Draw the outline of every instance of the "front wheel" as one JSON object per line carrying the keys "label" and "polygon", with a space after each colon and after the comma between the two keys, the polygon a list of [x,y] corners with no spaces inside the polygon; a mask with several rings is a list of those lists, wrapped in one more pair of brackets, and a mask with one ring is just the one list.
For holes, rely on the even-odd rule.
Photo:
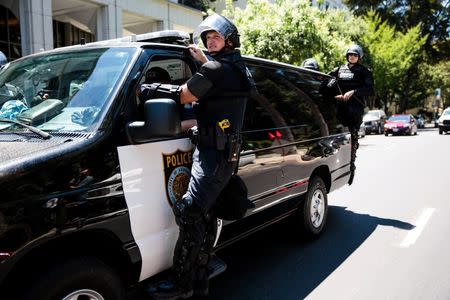
{"label": "front wheel", "polygon": [[319,177],[314,177],[310,180],[308,190],[299,208],[299,220],[301,223],[301,231],[309,237],[312,238],[318,237],[322,232],[326,223],[328,211],[327,190],[323,180]]}
{"label": "front wheel", "polygon": [[85,258],[79,258],[70,260],[50,268],[43,274],[33,280],[23,299],[26,300],[73,300],[78,299],[101,300],[119,300],[124,299],[124,292],[120,278],[113,269],[98,259],[87,257]]}

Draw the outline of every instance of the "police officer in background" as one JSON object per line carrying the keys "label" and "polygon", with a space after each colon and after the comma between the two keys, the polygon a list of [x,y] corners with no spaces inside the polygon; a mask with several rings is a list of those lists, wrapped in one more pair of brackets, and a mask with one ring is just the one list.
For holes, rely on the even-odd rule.
{"label": "police officer in background", "polygon": [[346,52],[347,63],[335,69],[328,74],[338,79],[333,88],[334,94],[334,98],[338,101],[337,106],[337,117],[344,126],[348,127],[351,134],[351,160],[350,165],[351,173],[348,184],[351,185],[353,180],[355,169],[356,152],[359,146],[358,139],[358,131],[361,124],[364,111],[365,102],[365,98],[374,95],[374,84],[372,72],[360,63],[364,55],[361,46],[354,44],[349,47]]}
{"label": "police officer in background", "polygon": [[307,59],[306,59],[302,62],[301,67],[317,71],[320,71],[319,65],[315,58],[309,58]]}
{"label": "police officer in background", "polygon": [[197,117],[198,129],[190,180],[186,194],[172,206],[175,218],[180,230],[174,253],[172,272],[172,278],[149,288],[149,292],[154,299],[182,299],[197,295],[204,296],[208,295],[208,272],[207,267],[211,254],[217,231],[217,220],[215,216],[215,206],[217,198],[228,182],[235,169],[240,149],[240,134],[248,95],[254,84],[237,48],[240,44],[238,32],[234,24],[221,15],[215,14],[206,18],[199,26],[194,34],[194,42],[200,37],[209,52],[210,60],[197,45],[188,45],[191,56],[202,63],[201,69],[182,86],[160,84],[142,85],[140,97],[144,99],[157,98],[170,98],[182,104],[196,102],[194,106]]}

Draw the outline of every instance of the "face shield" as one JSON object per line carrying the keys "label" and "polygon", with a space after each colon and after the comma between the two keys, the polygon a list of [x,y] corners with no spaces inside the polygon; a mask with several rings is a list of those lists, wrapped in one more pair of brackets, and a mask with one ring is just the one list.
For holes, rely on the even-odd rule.
{"label": "face shield", "polygon": [[218,14],[213,15],[209,16],[204,20],[200,24],[194,32],[193,35],[193,40],[195,44],[199,44],[200,38],[206,48],[206,33],[209,31],[215,31],[219,33],[225,40],[229,38],[233,33],[237,33],[237,30],[233,23],[224,17]]}

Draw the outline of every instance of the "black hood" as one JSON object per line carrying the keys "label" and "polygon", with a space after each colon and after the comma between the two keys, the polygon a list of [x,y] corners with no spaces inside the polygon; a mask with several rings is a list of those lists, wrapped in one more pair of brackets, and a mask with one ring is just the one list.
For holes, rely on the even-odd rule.
{"label": "black hood", "polygon": [[65,152],[70,151],[70,148],[78,147],[79,142],[84,141],[93,135],[89,133],[58,133],[53,135],[50,139],[44,140],[36,136],[25,136],[13,134],[0,134],[0,177],[1,177],[11,172],[16,172],[25,167],[38,164],[50,156],[59,156]]}

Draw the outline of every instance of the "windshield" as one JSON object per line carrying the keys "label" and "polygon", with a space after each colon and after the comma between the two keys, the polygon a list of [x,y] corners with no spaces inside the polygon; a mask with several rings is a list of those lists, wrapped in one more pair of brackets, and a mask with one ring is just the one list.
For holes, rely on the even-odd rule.
{"label": "windshield", "polygon": [[450,110],[445,110],[443,114],[444,115],[450,115]]}
{"label": "windshield", "polygon": [[405,115],[398,115],[396,116],[391,116],[389,119],[389,121],[398,122],[409,122],[410,118],[409,116]]}
{"label": "windshield", "polygon": [[[133,56],[135,48],[103,48],[101,49],[88,49],[81,51],[48,54],[26,58],[7,65],[0,73],[0,118],[5,118],[25,123],[47,131],[87,131],[92,126],[99,122],[98,117],[105,108],[109,98]],[[0,122],[0,131],[25,130],[24,127],[20,127],[10,123]]]}

